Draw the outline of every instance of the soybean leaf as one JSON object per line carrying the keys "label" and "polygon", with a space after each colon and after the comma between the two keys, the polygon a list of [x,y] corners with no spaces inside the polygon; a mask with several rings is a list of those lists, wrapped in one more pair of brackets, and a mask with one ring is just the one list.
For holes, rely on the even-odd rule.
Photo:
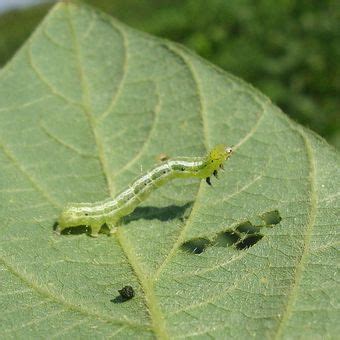
{"label": "soybean leaf", "polygon": [[[175,338],[190,337],[240,338],[335,338],[339,332],[337,251],[339,216],[339,154],[318,136],[291,121],[266,98],[250,86],[206,62],[178,45],[140,33],[88,7],[66,3],[56,5],[19,52],[0,73],[0,223],[1,333],[4,338],[73,337]],[[152,165],[162,152],[170,156],[194,156],[203,154],[216,143],[234,145],[235,153],[212,188],[196,181],[175,181],[159,190],[129,217],[112,238],[103,233],[97,240],[82,233],[58,236],[52,230],[63,206],[69,202],[97,201],[112,196],[127,185],[137,175]],[[118,290],[127,285],[134,287],[135,297],[125,301],[118,297]]]}

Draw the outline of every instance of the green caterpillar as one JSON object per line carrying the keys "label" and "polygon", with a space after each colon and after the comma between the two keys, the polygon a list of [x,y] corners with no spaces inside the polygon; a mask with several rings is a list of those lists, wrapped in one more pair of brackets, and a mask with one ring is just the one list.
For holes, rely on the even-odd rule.
{"label": "green caterpillar", "polygon": [[96,237],[102,225],[106,224],[110,228],[110,233],[114,233],[122,218],[134,211],[134,209],[150,195],[152,191],[163,185],[169,181],[176,178],[195,178],[206,179],[207,184],[211,185],[210,177],[213,175],[217,178],[217,171],[223,168],[223,162],[228,159],[232,152],[232,148],[224,145],[217,145],[204,157],[185,157],[169,159],[154,167],[149,171],[133,181],[126,189],[122,191],[114,198],[109,198],[103,201],[92,203],[72,203],[67,205],[62,212],[58,222],[58,231],[60,232],[67,228],[85,225],[91,227],[91,236]]}

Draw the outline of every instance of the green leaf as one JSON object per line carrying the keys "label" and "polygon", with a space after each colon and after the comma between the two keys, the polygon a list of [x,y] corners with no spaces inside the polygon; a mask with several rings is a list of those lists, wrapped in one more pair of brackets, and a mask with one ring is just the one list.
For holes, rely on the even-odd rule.
{"label": "green leaf", "polygon": [[[1,297],[0,330],[3,338],[97,337],[152,338],[204,337],[225,338],[334,338],[339,334],[338,254],[337,250],[339,218],[339,154],[319,137],[291,121],[266,98],[250,86],[218,69],[178,45],[137,32],[90,8],[61,2],[54,8],[29,40],[0,74],[0,205],[1,227],[0,269]],[[235,144],[235,153],[211,188],[204,182],[177,180],[159,189],[128,218],[115,236],[109,237],[102,233],[96,240],[83,233],[59,236],[53,232],[53,227],[65,203],[102,200],[124,188],[135,176],[149,168],[163,151],[170,156],[200,156],[217,143]],[[118,297],[118,290],[127,285],[134,287],[135,297],[125,302]]]}

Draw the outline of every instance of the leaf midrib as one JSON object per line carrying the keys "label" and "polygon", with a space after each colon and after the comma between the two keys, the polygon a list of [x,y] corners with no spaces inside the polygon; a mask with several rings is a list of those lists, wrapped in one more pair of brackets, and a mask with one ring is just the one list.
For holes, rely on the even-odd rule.
{"label": "leaf midrib", "polygon": [[[133,272],[140,283],[145,296],[145,301],[154,333],[160,338],[165,339],[169,338],[167,330],[165,326],[165,320],[162,313],[156,296],[154,292],[152,280],[145,275],[143,269],[133,251],[133,249],[127,238],[125,238],[119,229],[116,234],[116,238]],[[89,92],[85,74],[81,66],[81,54],[79,45],[73,25],[69,6],[67,5],[68,17],[73,38],[75,51],[77,59],[78,72],[79,74],[82,91],[83,104],[85,113],[88,119],[90,129],[92,131],[97,148],[102,169],[103,175],[106,180],[110,197],[111,195],[112,181],[105,156],[103,146],[98,133],[96,130],[94,120],[91,111],[91,107],[88,101],[89,96]]]}

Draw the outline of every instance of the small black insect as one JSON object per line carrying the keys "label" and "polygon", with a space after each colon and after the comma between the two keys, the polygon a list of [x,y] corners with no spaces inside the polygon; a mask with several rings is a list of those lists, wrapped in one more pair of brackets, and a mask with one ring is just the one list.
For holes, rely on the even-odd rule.
{"label": "small black insect", "polygon": [[211,183],[210,177],[207,177],[206,179],[207,185],[208,183],[211,187],[212,184]]}
{"label": "small black insect", "polygon": [[134,297],[135,293],[132,287],[127,285],[128,286],[124,286],[122,289],[118,290],[118,291],[120,295],[123,300],[129,300]]}

